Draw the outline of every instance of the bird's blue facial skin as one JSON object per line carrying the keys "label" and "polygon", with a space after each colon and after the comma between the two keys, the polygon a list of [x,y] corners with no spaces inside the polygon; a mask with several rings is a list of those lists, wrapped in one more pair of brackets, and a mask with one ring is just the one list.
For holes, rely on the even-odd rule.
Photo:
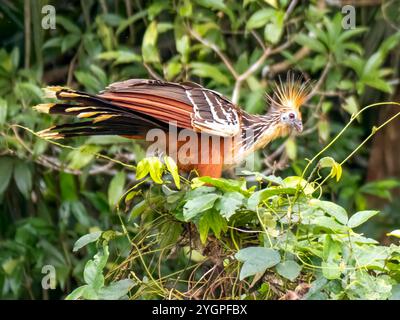
{"label": "bird's blue facial skin", "polygon": [[297,112],[293,110],[294,111],[289,111],[281,114],[281,121],[282,123],[287,125],[299,132],[301,132],[303,128],[301,119]]}

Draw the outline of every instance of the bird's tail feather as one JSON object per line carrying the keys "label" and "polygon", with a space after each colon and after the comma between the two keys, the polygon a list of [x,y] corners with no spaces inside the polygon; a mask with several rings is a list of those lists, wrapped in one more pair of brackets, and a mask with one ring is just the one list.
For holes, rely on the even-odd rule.
{"label": "bird's tail feather", "polygon": [[46,90],[47,97],[57,98],[57,99],[66,101],[69,103],[50,103],[40,104],[34,107],[37,111],[45,113],[76,116],[78,118],[91,119],[89,121],[54,126],[37,133],[41,136],[50,139],[56,139],[79,136],[98,135],[117,135],[128,136],[138,138],[143,138],[150,129],[163,127],[162,123],[156,119],[131,109],[122,107],[100,97],[82,92],[60,87],[48,87]]}

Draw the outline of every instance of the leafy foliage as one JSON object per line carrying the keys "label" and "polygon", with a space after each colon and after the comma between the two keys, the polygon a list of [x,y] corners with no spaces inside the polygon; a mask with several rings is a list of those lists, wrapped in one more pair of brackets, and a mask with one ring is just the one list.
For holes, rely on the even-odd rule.
{"label": "leafy foliage", "polygon": [[[312,284],[304,298],[395,298],[399,296],[397,246],[383,247],[361,234],[365,229],[374,234],[379,230],[398,242],[396,199],[390,193],[400,185],[397,178],[364,183],[368,151],[363,149],[342,167],[339,162],[359,145],[377,119],[376,112],[364,113],[357,125],[349,128],[319,163],[315,172],[328,178],[323,190],[302,180],[301,173],[310,158],[364,105],[393,90],[396,65],[393,56],[400,40],[399,33],[389,26],[396,22],[395,10],[372,10],[360,7],[355,31],[341,29],[341,15],[336,7],[320,8],[317,1],[299,2],[291,10],[289,1],[235,0],[124,1],[83,1],[72,4],[64,1],[0,1],[0,88],[0,298],[125,298],[148,298],[169,297],[167,290],[180,298],[185,291],[189,298],[228,296],[225,284],[231,282],[236,297],[264,299],[284,297],[287,292]],[[145,158],[143,145],[120,137],[100,137],[80,138],[66,142],[64,146],[39,139],[25,128],[38,131],[51,125],[50,117],[36,114],[30,107],[43,101],[42,87],[46,85],[64,85],[95,93],[112,82],[132,78],[158,77],[171,81],[196,81],[233,99],[250,113],[264,113],[264,95],[273,80],[289,68],[300,70],[310,79],[320,79],[316,94],[303,111],[305,129],[303,135],[280,140],[271,146],[267,157],[261,151],[255,155],[256,171],[239,180],[202,178],[189,182],[179,176],[175,164],[169,159]],[[270,267],[267,262],[238,261],[235,256],[247,248],[267,249],[281,260]],[[56,29],[41,29],[41,5],[54,4],[57,14]],[[56,271],[57,290],[41,290],[42,267],[51,264]],[[372,195],[394,203],[381,214],[368,210],[367,199]],[[246,265],[261,265],[258,273],[239,280],[241,269]]]}
{"label": "leafy foliage", "polygon": [[[261,178],[257,184],[248,189],[246,181],[201,177],[183,184],[181,190],[170,189],[167,175],[161,187],[155,185],[145,192],[130,199],[138,203],[146,202],[144,209],[139,216],[135,214],[134,219],[142,226],[148,224],[157,235],[157,239],[150,250],[140,253],[149,256],[142,268],[132,268],[139,287],[132,288],[131,297],[142,295],[155,298],[171,294],[191,296],[191,292],[201,291],[203,298],[215,297],[215,293],[222,297],[253,299],[262,298],[266,287],[268,291],[267,298],[284,298],[286,290],[295,290],[298,286],[309,287],[308,293],[298,298],[307,299],[387,299],[396,294],[395,288],[399,281],[400,269],[398,262],[400,258],[400,245],[382,246],[375,240],[364,236],[353,230],[378,214],[378,211],[361,211],[349,216],[345,209],[335,203],[315,198],[314,182],[308,183],[300,177],[288,177],[280,182],[277,177],[270,176],[267,180]],[[184,249],[188,240],[196,257],[189,255],[190,259],[204,266],[219,268],[219,284],[213,287],[212,293],[200,288],[212,287],[212,276],[203,275],[204,282],[196,281],[194,276],[175,280],[187,283],[185,291],[169,290],[164,278],[170,275],[156,277],[151,271],[154,259],[163,259],[159,252]],[[96,233],[85,236],[76,243],[80,248],[83,242],[95,241],[100,236]],[[163,176],[163,164],[158,160],[150,159],[158,162],[155,183]],[[135,259],[141,259],[135,254],[131,254],[120,265],[128,261],[134,265]],[[182,230],[193,225],[188,234],[172,233],[172,229]],[[256,289],[256,294],[248,294],[250,288]],[[143,159],[138,166],[148,163],[148,159]],[[242,281],[242,286],[234,286],[235,281]],[[170,231],[164,233],[165,225]],[[187,265],[183,272],[190,269]],[[151,292],[157,287],[156,293]],[[395,230],[391,235],[397,235]],[[155,227],[154,220],[159,227]],[[254,280],[246,282],[249,278]]]}

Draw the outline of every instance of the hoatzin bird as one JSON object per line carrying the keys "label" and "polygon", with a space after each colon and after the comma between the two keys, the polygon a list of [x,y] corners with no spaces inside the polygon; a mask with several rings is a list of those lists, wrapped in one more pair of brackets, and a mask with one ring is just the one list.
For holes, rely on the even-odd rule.
{"label": "hoatzin bird", "polygon": [[35,105],[37,111],[53,114],[72,115],[90,120],[81,122],[58,125],[39,132],[42,137],[54,139],[93,135],[118,135],[134,139],[146,139],[151,132],[165,133],[165,137],[157,139],[158,147],[175,160],[182,171],[196,170],[200,176],[220,177],[223,170],[230,166],[237,164],[252,152],[263,147],[276,138],[289,134],[293,130],[302,132],[302,118],[299,108],[306,100],[310,90],[309,84],[289,76],[285,84],[281,81],[275,84],[273,95],[267,95],[270,104],[268,112],[264,115],[255,115],[247,113],[221,94],[191,82],[175,83],[156,80],[134,79],[111,84],[103,91],[96,95],[61,87],[48,87],[47,91],[61,102]]}

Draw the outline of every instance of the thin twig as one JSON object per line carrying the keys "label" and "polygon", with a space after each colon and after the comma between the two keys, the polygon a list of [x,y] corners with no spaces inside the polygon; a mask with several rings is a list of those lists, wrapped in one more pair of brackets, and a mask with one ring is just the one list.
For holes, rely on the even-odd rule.
{"label": "thin twig", "polygon": [[263,40],[262,39],[255,30],[252,30],[251,33],[258,43],[262,48],[265,51],[267,49]]}
{"label": "thin twig", "polygon": [[238,74],[234,68],[231,62],[227,56],[222,52],[218,46],[213,43],[210,42],[202,37],[196,32],[189,27],[188,29],[190,34],[197,40],[204,45],[209,48],[213,50],[221,59],[224,63],[235,79],[237,79],[239,75]]}
{"label": "thin twig", "polygon": [[293,11],[298,2],[298,0],[292,0],[287,9],[285,13],[284,20],[285,21],[287,20],[290,15]]}
{"label": "thin twig", "polygon": [[264,77],[267,73],[269,73],[276,74],[285,71],[298,61],[301,60],[307,56],[311,52],[309,48],[307,47],[302,47],[294,54],[292,59],[279,62],[273,65],[269,66],[266,67],[267,72],[263,72]]}
{"label": "thin twig", "polygon": [[154,79],[158,80],[163,81],[163,78],[159,75],[157,73],[153,68],[152,70],[152,67],[145,62],[143,62],[143,65],[148,72]]}
{"label": "thin twig", "polygon": [[30,66],[31,46],[31,15],[30,4],[30,0],[25,0],[24,3],[24,39],[25,49],[24,66],[27,70]]}
{"label": "thin twig", "polygon": [[310,93],[307,98],[307,101],[313,97],[318,91],[324,82],[332,65],[330,57],[328,58],[328,62],[325,67],[318,81],[312,89]]}
{"label": "thin twig", "polygon": [[243,81],[244,81],[249,77],[256,71],[259,69],[259,68],[264,62],[271,52],[271,48],[267,48],[263,53],[259,59],[253,64],[242,74],[237,78],[235,84],[234,89],[232,95],[232,102],[237,105],[240,96],[240,92]]}

